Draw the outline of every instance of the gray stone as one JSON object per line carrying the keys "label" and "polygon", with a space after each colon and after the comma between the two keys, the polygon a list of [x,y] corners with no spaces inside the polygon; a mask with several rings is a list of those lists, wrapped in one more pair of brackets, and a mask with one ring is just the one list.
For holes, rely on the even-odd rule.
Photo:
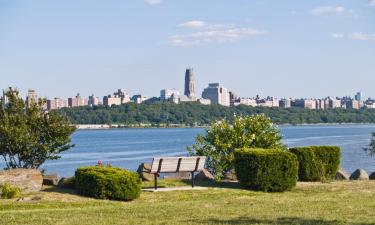
{"label": "gray stone", "polygon": [[336,173],[335,180],[349,180],[349,174],[345,171],[342,169],[341,169]]}
{"label": "gray stone", "polygon": [[231,170],[225,173],[223,178],[225,179],[223,180],[227,180],[236,181],[237,179],[236,174],[234,169],[231,169]]}
{"label": "gray stone", "polygon": [[204,169],[204,170],[200,172],[196,175],[195,176],[195,180],[200,181],[211,181],[215,179],[214,177],[208,170]]}
{"label": "gray stone", "polygon": [[372,172],[369,177],[370,180],[375,180],[375,172]]}
{"label": "gray stone", "polygon": [[369,180],[369,177],[366,171],[362,169],[358,169],[350,176],[350,180]]}
{"label": "gray stone", "polygon": [[151,165],[146,163],[141,163],[143,164],[140,164],[137,170],[138,174],[139,174],[143,181],[154,181],[154,175],[152,174],[150,174],[151,169]]}
{"label": "gray stone", "polygon": [[55,173],[53,174],[43,175],[43,185],[52,186],[57,186],[61,178],[59,174]]}
{"label": "gray stone", "polygon": [[22,192],[24,193],[37,192],[41,190],[42,188],[43,181],[43,177],[40,171],[35,169],[12,169],[8,170],[4,170],[0,171],[0,184],[9,183],[20,188],[21,188]]}

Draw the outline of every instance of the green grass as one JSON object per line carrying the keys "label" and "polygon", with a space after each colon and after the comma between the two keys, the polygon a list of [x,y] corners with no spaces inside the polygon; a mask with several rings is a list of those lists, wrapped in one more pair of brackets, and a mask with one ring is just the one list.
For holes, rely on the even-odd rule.
{"label": "green grass", "polygon": [[[27,196],[28,201],[18,202],[14,200],[0,200],[0,223],[9,225],[16,224],[88,224],[183,224],[283,224],[352,224],[363,225],[375,223],[375,182],[370,181],[366,182],[303,183],[301,183],[294,190],[284,193],[266,193],[249,191],[240,189],[236,183],[214,184],[203,184],[211,187],[207,190],[180,191],[151,193],[144,192],[139,199],[131,202],[121,202],[91,199],[78,196],[72,191],[50,188],[42,192]],[[188,185],[185,181],[160,181],[159,185],[171,187],[175,186]],[[153,186],[149,182],[143,186]],[[29,200],[34,197],[39,197],[35,200]]]}

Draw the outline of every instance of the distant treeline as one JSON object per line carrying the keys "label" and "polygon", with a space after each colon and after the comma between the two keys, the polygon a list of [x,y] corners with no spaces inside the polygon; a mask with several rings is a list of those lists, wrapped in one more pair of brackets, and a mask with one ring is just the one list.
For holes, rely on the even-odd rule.
{"label": "distant treeline", "polygon": [[341,109],[319,110],[313,110],[301,108],[289,108],[285,109],[279,108],[254,107],[241,105],[236,107],[226,107],[218,105],[205,105],[190,102],[186,103],[176,104],[168,102],[153,102],[140,104],[130,103],[118,106],[106,107],[107,106],[81,107],[60,109],[59,112],[68,117],[73,124],[122,124],[126,125],[149,124],[156,126],[162,124],[166,125],[171,124],[178,124],[192,126],[202,126],[207,125],[216,120],[225,118],[231,121],[235,115],[247,115],[264,113],[270,117],[276,124],[298,124],[329,123],[375,123],[375,109]]}

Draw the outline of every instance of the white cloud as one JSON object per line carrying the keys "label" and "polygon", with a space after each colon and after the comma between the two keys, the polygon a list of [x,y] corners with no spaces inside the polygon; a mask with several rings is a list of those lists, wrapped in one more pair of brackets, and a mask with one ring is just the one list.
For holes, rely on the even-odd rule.
{"label": "white cloud", "polygon": [[375,6],[375,0],[371,0],[369,4],[371,6]]}
{"label": "white cloud", "polygon": [[162,0],[144,0],[144,2],[150,5],[155,5],[163,3],[162,2]]}
{"label": "white cloud", "polygon": [[321,6],[311,10],[310,12],[311,14],[316,16],[330,14],[341,14],[345,13],[350,14],[354,14],[354,10],[346,9],[345,7],[341,6]]}
{"label": "white cloud", "polygon": [[183,27],[196,29],[197,28],[202,28],[208,25],[207,24],[207,23],[203,21],[195,20],[191,21],[188,21],[184,23],[179,24],[178,27]]}
{"label": "white cloud", "polygon": [[362,41],[375,41],[375,34],[370,34],[359,32],[355,32],[357,33],[350,33],[346,34],[340,33],[336,33],[332,34],[332,36],[333,38],[342,39],[359,40]]}
{"label": "white cloud", "polygon": [[345,35],[341,33],[333,33],[331,36],[334,38],[338,39],[345,38]]}
{"label": "white cloud", "polygon": [[191,33],[190,34],[176,35],[169,37],[169,43],[176,46],[189,46],[202,44],[209,43],[218,43],[231,42],[250,37],[261,35],[267,32],[263,31],[250,28],[246,28],[236,27],[238,28],[216,29],[208,29],[204,31]]}

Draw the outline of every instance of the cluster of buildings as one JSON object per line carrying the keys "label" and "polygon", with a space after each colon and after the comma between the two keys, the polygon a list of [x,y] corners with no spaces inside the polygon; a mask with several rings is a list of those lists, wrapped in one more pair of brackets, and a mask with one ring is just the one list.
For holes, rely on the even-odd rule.
{"label": "cluster of buildings", "polygon": [[[371,108],[375,108],[375,100],[371,99],[363,99],[361,92],[356,93],[355,97],[328,97],[320,99],[314,99],[300,98],[302,99],[269,97],[262,98],[258,95],[253,98],[248,98],[240,97],[219,83],[211,83],[203,90],[200,99],[196,93],[195,84],[195,77],[193,68],[187,68],[185,74],[185,82],[183,95],[180,91],[173,89],[161,89],[158,101],[169,101],[178,104],[182,102],[198,102],[205,105],[213,104],[217,104],[225,106],[233,106],[244,105],[256,107],[271,107],[286,108],[295,107],[322,110],[338,108],[350,109]],[[56,98],[48,99],[44,107],[46,110],[50,110],[71,107],[89,106],[106,105],[104,106],[120,105],[132,102],[139,104],[150,99],[142,95],[129,95],[124,89],[118,89],[117,91],[102,98],[93,95],[86,97],[79,94],[73,97],[66,99]],[[29,90],[27,94],[26,100],[28,104],[38,101],[38,95],[35,90]]]}
{"label": "cluster of buildings", "polygon": [[[65,108],[70,108],[84,106],[93,106],[104,105],[108,106],[125,104],[129,102],[136,102],[138,105],[149,98],[139,95],[130,96],[126,91],[122,89],[118,89],[115,93],[105,96],[101,99],[95,95],[87,96],[89,97],[82,96],[78,93],[76,96],[66,99],[59,98],[47,99],[46,103],[43,107],[47,110],[51,110]],[[26,101],[29,105],[30,103],[38,101],[38,95],[35,90],[29,89],[26,97]]]}

